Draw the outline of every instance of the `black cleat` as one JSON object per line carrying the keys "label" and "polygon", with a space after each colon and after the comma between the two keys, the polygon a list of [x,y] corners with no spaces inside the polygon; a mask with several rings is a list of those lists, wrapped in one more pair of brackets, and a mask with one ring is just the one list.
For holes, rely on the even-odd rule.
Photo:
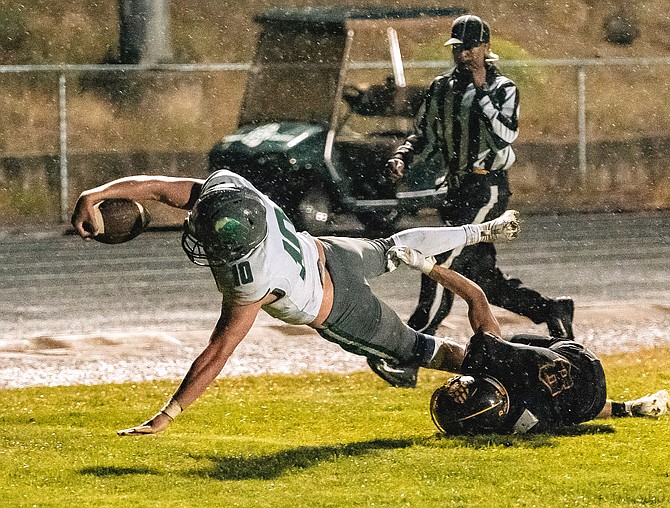
{"label": "black cleat", "polygon": [[547,307],[547,317],[546,321],[549,332],[552,337],[574,340],[574,336],[572,326],[574,315],[574,303],[571,297],[560,297],[550,301]]}
{"label": "black cleat", "polygon": [[419,366],[392,366],[383,359],[379,358],[367,358],[367,362],[372,371],[393,387],[402,388],[416,388]]}

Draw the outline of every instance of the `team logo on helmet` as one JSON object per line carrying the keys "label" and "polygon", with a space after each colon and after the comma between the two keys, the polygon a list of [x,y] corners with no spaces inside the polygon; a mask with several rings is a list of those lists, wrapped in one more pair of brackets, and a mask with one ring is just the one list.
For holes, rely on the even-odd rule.
{"label": "team logo on helmet", "polygon": [[214,223],[214,230],[221,238],[225,239],[229,242],[234,241],[242,241],[247,228],[239,221],[234,218],[225,216],[221,218]]}
{"label": "team logo on helmet", "polygon": [[449,379],[446,383],[435,390],[431,399],[430,410],[433,421],[439,430],[445,434],[480,433],[502,431],[501,426],[509,410],[509,397],[506,389],[499,381],[491,377],[456,376]]}
{"label": "team logo on helmet", "polygon": [[240,259],[260,245],[267,235],[266,208],[261,198],[252,190],[230,184],[219,184],[205,191],[200,197],[186,219],[182,239],[182,246],[190,260],[196,264],[206,266],[218,266],[225,265]]}

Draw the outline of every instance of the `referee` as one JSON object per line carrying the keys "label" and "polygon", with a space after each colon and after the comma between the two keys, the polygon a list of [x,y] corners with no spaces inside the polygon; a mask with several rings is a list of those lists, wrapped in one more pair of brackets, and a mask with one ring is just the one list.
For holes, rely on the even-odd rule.
{"label": "referee", "polygon": [[[453,21],[451,37],[444,45],[452,47],[455,68],[435,78],[415,119],[414,131],[396,151],[387,164],[388,177],[393,182],[400,181],[408,164],[417,164],[421,167],[438,167],[444,174],[441,185],[447,185],[449,190],[439,211],[443,222],[453,226],[484,222],[502,214],[507,209],[510,193],[507,172],[515,161],[515,154],[511,145],[518,135],[519,92],[514,82],[502,75],[494,64],[498,57],[490,48],[490,26],[476,15],[464,15]],[[536,291],[522,286],[520,280],[508,278],[497,266],[495,249],[492,244],[483,243],[440,254],[437,258],[439,264],[464,275],[481,286],[492,304],[529,318],[535,323],[546,323],[551,337],[572,339],[573,301],[566,297],[554,299],[546,298]],[[449,314],[455,296],[423,274],[418,305],[407,324],[418,331],[434,335],[442,320]]]}

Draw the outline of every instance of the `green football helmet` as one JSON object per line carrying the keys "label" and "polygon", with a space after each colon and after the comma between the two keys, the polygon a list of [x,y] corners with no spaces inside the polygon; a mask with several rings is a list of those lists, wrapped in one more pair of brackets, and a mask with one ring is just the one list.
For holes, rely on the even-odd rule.
{"label": "green football helmet", "polygon": [[263,242],[267,235],[266,208],[260,196],[249,189],[226,183],[216,185],[204,192],[198,199],[185,220],[182,246],[192,263],[203,266],[220,266],[229,264],[242,258]]}

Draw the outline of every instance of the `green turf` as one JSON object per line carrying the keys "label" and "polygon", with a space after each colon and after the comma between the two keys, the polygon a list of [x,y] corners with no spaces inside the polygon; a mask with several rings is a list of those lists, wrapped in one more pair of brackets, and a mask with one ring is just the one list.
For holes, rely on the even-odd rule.
{"label": "green turf", "polygon": [[[483,506],[670,506],[670,417],[594,421],[555,435],[439,438],[436,434],[426,406],[431,392],[445,375],[423,372],[417,390],[390,389],[368,372],[351,375],[267,376],[219,380],[162,435],[118,438],[114,430],[139,423],[162,405],[176,387],[176,382],[0,390],[0,506],[159,506],[163,507],[208,506],[340,506]],[[670,387],[670,350],[656,350],[604,358],[612,396],[618,399]]]}

